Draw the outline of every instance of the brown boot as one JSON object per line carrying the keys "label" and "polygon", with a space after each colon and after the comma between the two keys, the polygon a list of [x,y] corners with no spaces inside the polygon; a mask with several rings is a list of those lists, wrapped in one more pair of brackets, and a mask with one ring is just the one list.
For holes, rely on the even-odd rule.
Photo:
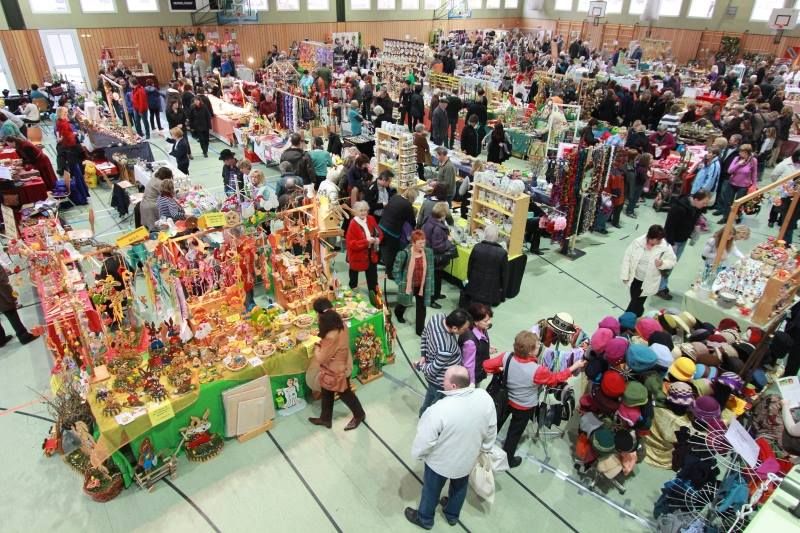
{"label": "brown boot", "polygon": [[330,421],[326,421],[321,418],[308,418],[308,421],[313,424],[316,425],[325,427],[329,429],[331,428],[331,423]]}
{"label": "brown boot", "polygon": [[364,420],[363,416],[362,418],[357,417],[353,417],[344,428],[345,431],[348,431],[356,429]]}

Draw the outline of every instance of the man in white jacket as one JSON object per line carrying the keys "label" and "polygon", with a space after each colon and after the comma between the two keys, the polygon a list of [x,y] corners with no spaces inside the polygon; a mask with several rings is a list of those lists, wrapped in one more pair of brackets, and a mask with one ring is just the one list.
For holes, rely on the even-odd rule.
{"label": "man in white jacket", "polygon": [[405,508],[405,516],[410,522],[425,529],[433,528],[435,510],[445,483],[450,480],[447,500],[442,501],[447,522],[451,525],[456,524],[467,493],[469,475],[476,464],[481,451],[490,451],[497,435],[497,423],[494,402],[485,390],[471,386],[467,369],[462,366],[453,366],[447,369],[444,378],[443,398],[426,410],[419,421],[416,436],[412,446],[412,456],[425,462],[422,493],[418,509]]}
{"label": "man in white jacket", "polygon": [[662,272],[672,269],[675,265],[677,260],[673,249],[665,240],[665,229],[660,225],[652,225],[646,234],[632,241],[626,250],[622,263],[621,276],[622,282],[630,288],[630,301],[626,310],[632,312],[638,317],[642,316],[646,298],[657,293],[661,282]]}

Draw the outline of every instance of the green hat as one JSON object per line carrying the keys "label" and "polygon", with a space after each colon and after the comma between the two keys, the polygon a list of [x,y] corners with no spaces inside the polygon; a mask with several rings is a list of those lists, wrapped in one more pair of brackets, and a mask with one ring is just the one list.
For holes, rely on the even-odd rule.
{"label": "green hat", "polygon": [[615,436],[613,431],[606,427],[601,427],[594,431],[591,436],[591,442],[594,449],[600,454],[608,454],[615,451]]}
{"label": "green hat", "polygon": [[623,397],[622,403],[630,407],[635,407],[645,405],[648,400],[648,393],[645,386],[637,381],[632,381],[627,384]]}

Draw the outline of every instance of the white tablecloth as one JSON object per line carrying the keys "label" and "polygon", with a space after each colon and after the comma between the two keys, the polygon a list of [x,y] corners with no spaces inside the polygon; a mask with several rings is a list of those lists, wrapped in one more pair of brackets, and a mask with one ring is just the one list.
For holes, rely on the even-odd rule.
{"label": "white tablecloth", "polygon": [[169,168],[173,174],[173,178],[184,179],[188,177],[177,168],[171,161],[156,161],[152,163],[152,172],[147,169],[144,164],[138,164],[134,166],[134,176],[136,181],[144,186],[146,186],[149,182],[152,174],[160,168],[165,167]]}

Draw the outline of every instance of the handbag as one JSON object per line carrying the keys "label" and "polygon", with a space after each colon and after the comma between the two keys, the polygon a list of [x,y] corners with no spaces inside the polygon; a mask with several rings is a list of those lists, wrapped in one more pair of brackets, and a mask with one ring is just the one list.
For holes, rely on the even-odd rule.
{"label": "handbag", "polygon": [[494,401],[496,411],[498,424],[508,407],[508,398],[507,379],[510,365],[513,358],[513,354],[509,354],[507,359],[504,360],[504,368],[502,373],[498,373],[493,375],[492,379],[486,389],[486,391]]}
{"label": "handbag", "polygon": [[448,241],[448,248],[443,252],[435,254],[434,261],[434,265],[436,269],[442,269],[446,267],[452,260],[458,257],[458,250],[456,246],[452,241]]}
{"label": "handbag", "polygon": [[493,473],[491,454],[483,452],[480,453],[477,461],[469,476],[469,484],[478,496],[490,503],[494,503],[495,490],[494,471]]}

